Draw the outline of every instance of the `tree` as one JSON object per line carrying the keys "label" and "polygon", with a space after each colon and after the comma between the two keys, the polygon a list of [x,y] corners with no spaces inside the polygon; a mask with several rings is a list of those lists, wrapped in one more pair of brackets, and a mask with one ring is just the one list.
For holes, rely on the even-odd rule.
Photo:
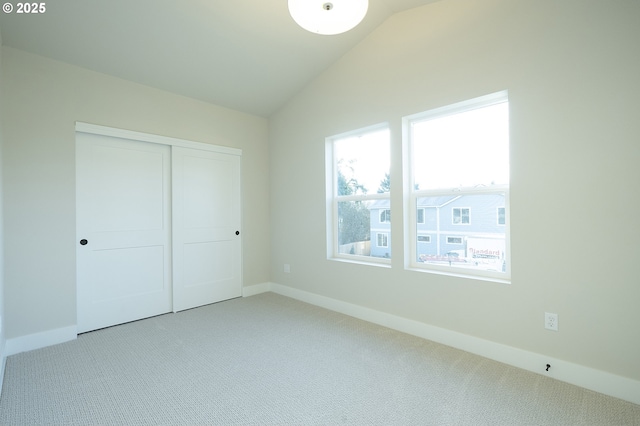
{"label": "tree", "polygon": [[[370,240],[370,211],[362,201],[346,201],[344,202],[338,202],[338,244],[341,245],[357,242]],[[347,179],[339,168],[338,175],[338,195],[343,195],[366,194],[367,189],[354,178]]]}
{"label": "tree", "polygon": [[379,193],[385,193],[390,192],[390,175],[389,173],[385,173],[385,177],[384,178],[380,183],[379,187],[377,191]]}
{"label": "tree", "polygon": [[370,241],[370,211],[362,201],[349,201],[347,202],[339,202],[338,207],[338,215],[339,219],[338,230],[338,241],[339,245],[349,244],[354,242]]}
{"label": "tree", "polygon": [[347,178],[342,171],[343,169],[347,169],[351,171],[351,175],[353,175],[353,167],[351,162],[346,166],[343,159],[338,162],[338,190],[337,194],[340,196],[346,195],[361,194],[366,194],[368,190],[353,177]]}

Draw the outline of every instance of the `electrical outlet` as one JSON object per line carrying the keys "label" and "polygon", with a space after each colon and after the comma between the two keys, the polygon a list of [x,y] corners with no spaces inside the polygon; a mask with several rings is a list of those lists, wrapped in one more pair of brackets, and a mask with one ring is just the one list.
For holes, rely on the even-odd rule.
{"label": "electrical outlet", "polygon": [[545,312],[545,329],[551,330],[554,331],[558,331],[558,314]]}
{"label": "electrical outlet", "polygon": [[284,264],[284,271],[285,273],[289,273],[291,272],[290,267],[290,265],[288,264]]}

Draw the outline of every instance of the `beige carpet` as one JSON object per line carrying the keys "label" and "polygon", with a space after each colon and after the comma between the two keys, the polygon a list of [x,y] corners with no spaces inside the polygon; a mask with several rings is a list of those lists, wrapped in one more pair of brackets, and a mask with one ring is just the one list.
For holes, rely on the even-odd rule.
{"label": "beige carpet", "polygon": [[76,341],[8,357],[0,404],[0,425],[343,425],[640,425],[639,406],[440,345],[281,296],[269,293],[140,321],[81,335]]}

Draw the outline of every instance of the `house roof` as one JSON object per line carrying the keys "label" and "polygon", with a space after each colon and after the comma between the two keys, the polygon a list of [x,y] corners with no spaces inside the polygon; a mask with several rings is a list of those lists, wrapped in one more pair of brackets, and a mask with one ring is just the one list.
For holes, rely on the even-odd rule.
{"label": "house roof", "polygon": [[441,207],[460,197],[461,196],[442,196],[426,197],[422,197],[418,198],[417,203],[418,207]]}
{"label": "house roof", "polygon": [[[446,196],[424,197],[419,197],[417,203],[418,207],[441,207],[447,204],[455,199],[461,197],[456,195],[457,196]],[[390,200],[386,199],[381,200],[376,200],[369,204],[368,207],[370,209],[381,209],[390,207]]]}
{"label": "house roof", "polygon": [[[417,200],[417,206],[423,208],[428,208],[430,207],[435,208],[442,207],[459,198],[464,197],[464,195],[452,195],[448,196],[419,197]],[[368,205],[369,210],[380,209],[386,209],[390,208],[390,200],[386,199],[379,200],[375,200]]]}

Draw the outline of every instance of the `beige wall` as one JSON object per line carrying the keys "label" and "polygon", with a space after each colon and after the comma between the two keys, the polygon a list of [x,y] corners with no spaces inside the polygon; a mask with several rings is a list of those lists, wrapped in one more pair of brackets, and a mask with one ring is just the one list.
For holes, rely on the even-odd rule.
{"label": "beige wall", "polygon": [[269,281],[268,156],[266,119],[241,113],[132,83],[9,48],[2,47],[3,81],[4,185],[6,268],[5,283],[7,339],[74,325],[76,320],[75,252],[75,122],[79,121],[242,149],[243,221],[243,277],[245,286]]}
{"label": "beige wall", "polygon": [[[640,281],[637,264],[640,258],[640,225],[636,216],[640,208],[637,186],[640,179],[640,59],[638,54],[640,2],[622,0],[608,1],[562,0],[446,0],[393,16],[270,119],[272,281],[289,286],[566,361],[640,380]],[[511,109],[511,193],[512,283],[508,285],[404,270],[401,177],[401,116],[508,89]],[[393,250],[392,269],[326,260],[324,137],[387,121],[392,129],[392,166]],[[559,333],[543,329],[544,311],[559,313]],[[291,274],[283,274],[283,263],[291,264]]]}

